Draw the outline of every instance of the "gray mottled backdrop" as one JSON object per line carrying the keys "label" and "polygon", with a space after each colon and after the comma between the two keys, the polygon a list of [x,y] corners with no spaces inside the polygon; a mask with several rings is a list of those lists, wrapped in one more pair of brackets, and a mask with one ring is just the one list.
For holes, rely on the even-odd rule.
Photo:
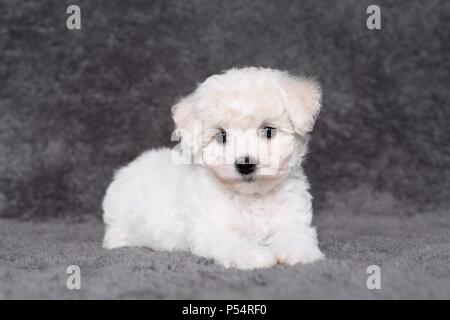
{"label": "gray mottled backdrop", "polygon": [[318,209],[343,201],[350,201],[350,207],[376,214],[377,210],[389,210],[398,204],[425,211],[429,207],[449,208],[450,173],[449,38],[450,1],[375,1],[382,9],[382,30],[372,31],[366,28],[366,8],[372,1],[347,0],[343,1],[209,1],[74,1],[81,7],[82,31],[68,31],[65,25],[67,1],[32,1],[0,0],[0,217],[45,218],[59,216],[100,216],[101,198],[115,168],[131,160],[146,148],[169,145],[173,126],[169,109],[177,98],[190,92],[196,84],[212,74],[234,66],[267,66],[317,76],[324,88],[324,105],[313,134],[311,150],[307,166]]}

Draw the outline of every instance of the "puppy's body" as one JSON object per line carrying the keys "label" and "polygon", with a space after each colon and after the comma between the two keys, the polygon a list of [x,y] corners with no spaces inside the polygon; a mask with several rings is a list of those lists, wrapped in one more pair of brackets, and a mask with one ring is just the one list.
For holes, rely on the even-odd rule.
{"label": "puppy's body", "polygon": [[[312,212],[308,181],[300,165],[307,143],[294,133],[294,125],[289,121],[285,111],[277,115],[281,149],[275,153],[282,163],[273,176],[265,176],[261,173],[264,166],[259,162],[249,181],[248,175],[237,174],[234,162],[230,165],[222,162],[179,164],[173,162],[173,151],[165,148],[146,152],[130,164],[118,171],[106,194],[103,205],[106,228],[104,247],[109,248],[132,246],[144,246],[159,250],[189,250],[196,255],[213,259],[226,267],[235,267],[245,269],[269,267],[277,263],[291,264],[312,262],[323,257],[318,247],[315,229],[311,227]],[[185,104],[193,98],[187,97],[174,107],[176,127],[190,127],[190,123],[184,123],[187,112],[197,113],[193,104]],[[199,143],[204,153],[233,148],[232,141],[219,145],[208,138]],[[268,81],[275,76],[270,73],[258,74],[258,69],[252,67],[249,73],[268,77]],[[252,117],[249,126],[265,121]],[[182,149],[193,146],[195,141],[187,145],[185,140]],[[237,124],[248,123],[240,117]],[[224,119],[226,115],[216,114],[217,118]],[[234,93],[234,102],[240,98]],[[255,158],[261,158],[261,154],[254,154]],[[207,111],[205,119],[213,112]],[[205,128],[208,133],[208,121]],[[264,140],[267,145],[272,143]]]}
{"label": "puppy's body", "polygon": [[104,241],[104,247],[109,248],[128,246],[142,246],[162,250],[190,250],[197,255],[217,260],[227,267],[250,268],[267,267],[279,262],[290,264],[311,262],[322,256],[317,247],[315,230],[309,226],[312,218],[311,205],[311,197],[307,189],[308,182],[300,169],[297,174],[287,178],[271,192],[263,196],[255,195],[237,195],[223,186],[203,167],[196,165],[176,165],[171,162],[171,151],[167,149],[160,149],[146,152],[133,162],[117,172],[114,181],[108,189],[104,203],[104,220],[108,227]]}

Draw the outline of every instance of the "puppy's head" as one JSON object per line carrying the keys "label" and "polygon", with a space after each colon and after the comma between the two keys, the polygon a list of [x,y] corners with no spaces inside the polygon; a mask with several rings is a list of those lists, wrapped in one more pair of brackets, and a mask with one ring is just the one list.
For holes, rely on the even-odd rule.
{"label": "puppy's head", "polygon": [[198,87],[196,91],[179,101],[172,109],[174,121],[182,138],[181,148],[184,154],[184,159],[195,160],[202,165],[206,166],[219,181],[239,193],[250,194],[267,192],[277,185],[294,167],[300,164],[302,156],[306,150],[308,134],[312,129],[321,104],[321,89],[315,81],[292,76],[285,72],[264,68],[232,69],[221,74],[211,76]]}

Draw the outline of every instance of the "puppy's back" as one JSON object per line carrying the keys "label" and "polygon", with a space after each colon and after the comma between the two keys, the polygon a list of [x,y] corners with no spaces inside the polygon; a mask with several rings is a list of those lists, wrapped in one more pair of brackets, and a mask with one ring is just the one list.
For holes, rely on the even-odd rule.
{"label": "puppy's back", "polygon": [[106,231],[103,245],[107,248],[113,248],[127,246],[148,246],[157,249],[172,249],[169,247],[176,247],[176,239],[183,234],[184,223],[177,215],[176,202],[177,204],[177,192],[181,171],[186,170],[183,166],[174,165],[171,159],[171,150],[167,148],[162,148],[145,152],[131,163],[117,171],[111,183],[106,192],[103,202],[103,216],[106,227]]}

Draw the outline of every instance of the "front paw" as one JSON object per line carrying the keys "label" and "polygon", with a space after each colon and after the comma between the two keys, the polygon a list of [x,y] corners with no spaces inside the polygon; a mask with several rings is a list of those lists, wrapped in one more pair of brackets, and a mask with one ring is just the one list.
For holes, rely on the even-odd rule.
{"label": "front paw", "polygon": [[263,247],[249,247],[245,248],[240,248],[235,250],[225,257],[220,259],[216,259],[217,262],[228,268],[247,269],[251,269],[266,268],[274,266],[277,263],[275,255],[267,248]]}
{"label": "front paw", "polygon": [[317,246],[305,247],[307,248],[299,247],[288,247],[284,248],[275,254],[277,263],[281,264],[290,265],[294,265],[298,263],[306,264],[314,262],[325,258],[324,254],[320,250]]}

